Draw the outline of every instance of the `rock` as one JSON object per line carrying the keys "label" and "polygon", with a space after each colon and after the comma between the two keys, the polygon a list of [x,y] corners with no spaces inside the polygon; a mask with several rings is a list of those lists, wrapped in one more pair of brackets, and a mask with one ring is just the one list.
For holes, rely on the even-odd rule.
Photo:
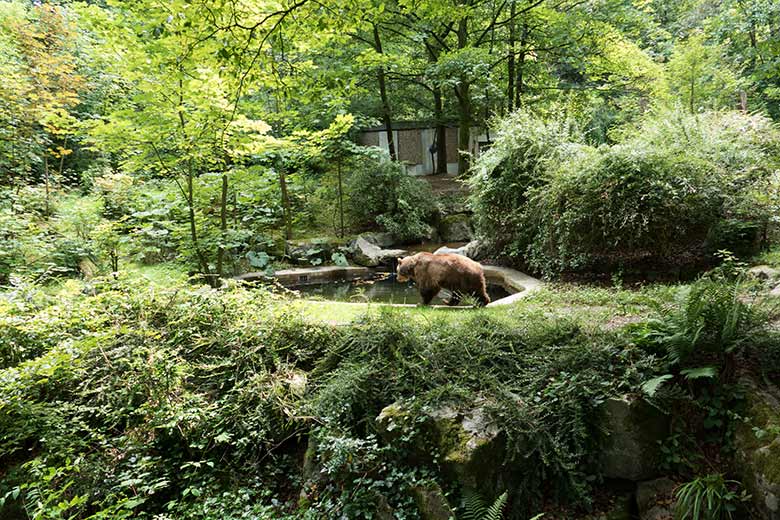
{"label": "rock", "polygon": [[445,202],[440,202],[439,207],[439,211],[441,215],[469,214],[473,212],[465,200],[449,200]]}
{"label": "rock", "polygon": [[603,477],[636,481],[647,480],[657,476],[656,466],[659,453],[658,444],[668,433],[668,417],[642,400],[635,398],[625,397],[609,399],[604,406],[605,430],[610,433],[601,456]]}
{"label": "rock", "polygon": [[770,296],[775,297],[780,297],[780,285],[778,285],[772,289],[769,293]]}
{"label": "rock", "polygon": [[413,425],[413,419],[410,412],[399,403],[397,402],[383,408],[376,419],[377,429],[383,439],[387,442],[392,442],[401,436],[406,429]]}
{"label": "rock", "polygon": [[632,508],[633,498],[631,494],[617,495],[612,499],[610,507],[604,512],[596,514],[592,514],[584,517],[584,520],[632,520]]}
{"label": "rock", "polygon": [[320,463],[317,457],[317,447],[315,439],[309,436],[307,447],[303,459],[302,478],[303,484],[299,496],[298,503],[299,507],[305,508],[314,501],[316,501],[319,491],[324,480],[325,476]]}
{"label": "rock", "polygon": [[439,230],[442,240],[446,242],[456,242],[469,241],[473,239],[473,232],[471,224],[471,220],[469,216],[464,214],[456,214],[442,217],[440,223]]}
{"label": "rock", "polygon": [[406,255],[407,251],[399,249],[382,249],[376,245],[369,242],[361,236],[357,238],[352,248],[352,257],[354,262],[360,265],[368,267],[375,267],[384,264],[388,264],[397,258]]}
{"label": "rock", "polygon": [[383,232],[372,232],[370,233],[364,233],[359,236],[363,238],[367,241],[382,248],[387,248],[395,244],[396,240],[391,233]]}
{"label": "rock", "polygon": [[476,260],[482,255],[482,245],[479,240],[474,240],[458,248],[451,248],[446,246],[442,246],[433,253],[435,254],[459,254],[467,257]]}
{"label": "rock", "polygon": [[447,520],[454,519],[455,515],[442,490],[438,484],[434,483],[430,483],[424,486],[415,486],[411,488],[411,493],[423,520]]}
{"label": "rock", "polygon": [[476,490],[484,496],[492,496],[496,494],[496,485],[504,458],[504,441],[499,436],[499,429],[489,418],[483,403],[477,403],[473,408],[463,411],[450,407],[443,407],[429,413],[438,443],[439,451],[443,457],[442,464],[445,470],[465,488]]}
{"label": "rock", "polygon": [[636,499],[638,510],[640,520],[672,520],[674,516],[674,491],[677,485],[675,482],[667,478],[661,478],[637,483]]}
{"label": "rock", "polygon": [[761,518],[768,520],[780,520],[780,392],[775,388],[763,388],[751,378],[744,377],[740,381],[746,396],[748,415],[748,422],[739,425],[735,436],[737,467],[743,484],[752,496],[754,505]]}
{"label": "rock", "polygon": [[377,495],[376,502],[376,509],[373,517],[377,520],[395,520],[395,513],[393,509],[389,504],[386,497],[383,495]]}
{"label": "rock", "polygon": [[486,255],[484,244],[479,240],[472,240],[461,248],[466,256],[474,260],[478,260]]}
{"label": "rock", "polygon": [[438,230],[434,227],[430,225],[426,224],[425,227],[426,231],[419,237],[422,242],[441,242],[441,238]]}
{"label": "rock", "polygon": [[766,281],[772,281],[780,279],[780,269],[773,268],[767,265],[760,265],[752,267],[748,270],[748,274],[752,277],[759,280]]}
{"label": "rock", "polygon": [[458,254],[464,256],[466,255],[462,252],[462,248],[451,248],[447,246],[443,246],[434,251],[434,254]]}
{"label": "rock", "polygon": [[286,241],[286,254],[292,262],[301,265],[319,265],[330,260],[332,252],[337,249],[338,245],[325,239],[318,238],[304,241]]}
{"label": "rock", "polygon": [[497,425],[489,419],[485,402],[479,402],[465,409],[453,406],[444,406],[431,410],[415,413],[410,412],[402,403],[394,403],[384,408],[376,419],[377,428],[381,437],[389,442],[397,438],[403,433],[419,427],[422,432],[417,437],[417,443],[413,457],[419,460],[430,459],[435,451],[441,456],[440,462],[447,477],[465,487],[476,491],[485,496],[494,496],[498,494],[499,482],[503,482],[506,470],[503,466],[505,444]]}

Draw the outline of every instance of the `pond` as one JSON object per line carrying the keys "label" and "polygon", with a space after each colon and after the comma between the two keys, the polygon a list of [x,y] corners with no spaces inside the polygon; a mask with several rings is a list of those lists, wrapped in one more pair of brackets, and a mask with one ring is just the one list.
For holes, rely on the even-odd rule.
{"label": "pond", "polygon": [[[301,297],[350,302],[374,302],[404,304],[416,304],[422,302],[419,293],[413,282],[397,282],[393,273],[383,277],[367,280],[340,281],[326,283],[297,286],[288,288],[300,293]],[[492,302],[510,295],[505,288],[499,285],[488,285],[487,290]],[[442,290],[439,294],[430,304],[435,305],[443,305],[445,300],[449,297],[449,291]]]}

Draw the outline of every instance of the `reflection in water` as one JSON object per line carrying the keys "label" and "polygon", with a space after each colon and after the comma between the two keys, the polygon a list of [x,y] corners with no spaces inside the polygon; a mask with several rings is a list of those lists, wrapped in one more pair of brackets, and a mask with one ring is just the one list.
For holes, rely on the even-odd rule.
{"label": "reflection in water", "polygon": [[[337,301],[394,303],[403,304],[416,304],[422,302],[414,282],[397,282],[394,275],[389,275],[384,278],[370,280],[346,281],[300,286],[290,288],[299,292],[303,298],[319,298]],[[502,286],[488,285],[487,291],[492,301],[508,296],[508,292]],[[442,290],[431,304],[443,304],[450,296],[449,291]]]}

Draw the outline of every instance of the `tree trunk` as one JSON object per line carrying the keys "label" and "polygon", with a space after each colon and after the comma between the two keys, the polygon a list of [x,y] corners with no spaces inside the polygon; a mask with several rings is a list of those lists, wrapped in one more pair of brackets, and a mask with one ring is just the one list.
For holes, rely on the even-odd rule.
{"label": "tree trunk", "polygon": [[[380,96],[382,107],[382,119],[387,135],[388,149],[391,159],[396,160],[396,153],[392,129],[391,111],[386,86],[386,80],[384,66],[379,66],[377,72],[377,77],[379,86]],[[381,41],[377,25],[373,25],[373,32],[375,49],[378,54],[383,54]]]}
{"label": "tree trunk", "polygon": [[524,20],[521,35],[520,46],[520,50],[517,61],[515,81],[515,100],[514,104],[515,108],[520,108],[522,105],[522,95],[524,91],[524,65],[526,58],[526,48],[528,36],[528,26],[526,21]]}
{"label": "tree trunk", "polygon": [[345,234],[344,218],[343,197],[342,169],[341,165],[342,161],[340,156],[337,161],[338,187],[339,206],[340,224],[340,238],[344,238]]}
{"label": "tree trunk", "polygon": [[279,167],[279,179],[282,197],[283,211],[283,217],[285,228],[285,236],[286,240],[292,239],[292,230],[291,219],[290,202],[287,187],[286,178],[283,167]]}
{"label": "tree trunk", "polygon": [[437,85],[433,88],[434,106],[434,115],[436,127],[435,129],[437,146],[436,153],[436,174],[447,174],[447,150],[446,127],[443,120],[443,101],[441,87]]}
{"label": "tree trunk", "polygon": [[194,173],[191,160],[187,172],[187,187],[186,200],[188,208],[188,214],[190,229],[191,240],[201,269],[202,274],[206,277],[207,283],[213,287],[217,286],[219,280],[215,280],[210,271],[207,260],[199,245],[199,240],[197,230],[194,206]]}
{"label": "tree trunk", "polygon": [[216,268],[218,277],[222,278],[224,274],[223,265],[225,250],[225,244],[227,236],[227,211],[228,189],[228,179],[227,175],[223,173],[222,178],[220,206],[220,243],[218,247],[217,258],[217,264]]}
{"label": "tree trunk", "polygon": [[[470,84],[465,78],[461,78],[460,84],[455,87],[456,95],[458,99],[459,117],[458,146],[458,175],[465,175],[469,168],[469,144],[470,128],[472,119],[471,114],[472,107],[470,101]],[[459,20],[457,33],[458,43],[458,49],[463,49],[467,47],[468,40],[467,23],[467,19],[463,18]]]}
{"label": "tree trunk", "polygon": [[[208,284],[215,288],[219,285],[219,280],[214,277],[209,268],[208,260],[200,247],[199,242],[194,205],[194,179],[195,171],[191,157],[188,161],[186,174],[187,190],[185,196],[188,209],[188,215],[191,239],[202,273],[206,278]],[[179,78],[178,83],[179,89],[178,110],[180,130],[185,141],[187,140],[186,123],[184,112],[183,66],[179,64]]]}
{"label": "tree trunk", "polygon": [[45,215],[48,217],[50,214],[50,187],[49,174],[48,159],[44,151],[43,163],[44,161],[44,169],[45,191]]}
{"label": "tree trunk", "polygon": [[508,112],[512,112],[514,108],[515,66],[515,53],[516,31],[516,24],[515,20],[516,12],[516,4],[512,2],[510,10],[509,39],[509,52],[507,66],[507,76],[508,80],[507,85],[507,106]]}

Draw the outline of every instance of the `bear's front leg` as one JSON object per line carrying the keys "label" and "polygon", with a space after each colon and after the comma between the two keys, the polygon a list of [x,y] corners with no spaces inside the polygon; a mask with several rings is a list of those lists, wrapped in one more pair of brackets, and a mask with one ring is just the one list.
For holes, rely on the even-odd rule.
{"label": "bear's front leg", "polygon": [[437,294],[439,292],[438,289],[420,288],[420,293],[422,300],[422,305],[429,305],[432,300]]}

